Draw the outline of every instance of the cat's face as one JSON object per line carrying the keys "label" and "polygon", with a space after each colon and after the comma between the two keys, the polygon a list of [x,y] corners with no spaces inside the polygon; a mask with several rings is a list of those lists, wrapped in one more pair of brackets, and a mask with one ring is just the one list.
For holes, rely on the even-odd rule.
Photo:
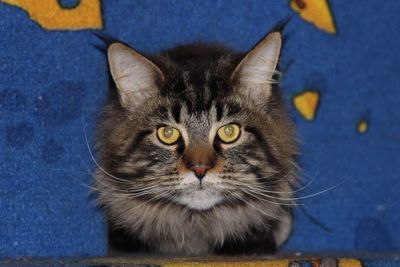
{"label": "cat's face", "polygon": [[111,72],[119,92],[119,100],[106,106],[104,120],[99,132],[100,146],[103,152],[102,163],[108,174],[108,189],[124,193],[129,197],[148,203],[163,203],[174,204],[194,210],[206,210],[219,206],[247,205],[250,201],[264,201],[269,205],[278,205],[277,197],[279,192],[290,192],[292,180],[294,145],[291,126],[273,85],[273,78],[278,60],[281,43],[280,33],[275,32],[270,34],[243,58],[216,48],[189,47],[190,53],[185,55],[181,52],[169,51],[151,61],[122,44],[112,44],[108,51]]}
{"label": "cat's face", "polygon": [[[257,137],[265,134],[262,129],[269,123],[267,119],[239,101],[225,99],[225,104],[219,101],[211,102],[207,109],[197,110],[190,110],[185,102],[170,104],[170,99],[161,99],[162,109],[165,113],[160,116],[157,112],[152,112],[153,116],[149,114],[149,122],[148,127],[153,129],[145,139],[137,146],[141,150],[131,162],[132,166],[128,171],[133,172],[145,161],[145,167],[140,178],[141,182],[148,182],[146,186],[157,185],[162,192],[155,193],[153,197],[161,196],[165,192],[165,198],[190,208],[201,210],[208,209],[220,203],[238,202],[243,197],[242,188],[253,185],[258,187],[262,182],[261,178],[268,178],[272,181],[280,166],[275,166],[276,160],[270,155],[266,155],[263,151],[264,144]],[[194,88],[195,91],[204,90],[205,84],[200,88]],[[260,130],[256,130],[258,125]]]}

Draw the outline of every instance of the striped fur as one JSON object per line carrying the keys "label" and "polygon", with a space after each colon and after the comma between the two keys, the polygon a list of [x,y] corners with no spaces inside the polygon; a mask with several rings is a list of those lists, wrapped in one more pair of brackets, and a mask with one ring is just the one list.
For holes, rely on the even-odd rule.
{"label": "striped fur", "polygon": [[[223,47],[194,44],[174,48],[143,60],[140,54],[135,54],[141,63],[133,62],[126,65],[136,71],[138,63],[142,75],[147,80],[152,77],[151,85],[135,80],[147,94],[135,92],[129,85],[129,79],[141,79],[138,75],[119,82],[115,77],[119,66],[110,65],[117,85],[111,85],[110,96],[99,120],[96,137],[99,167],[95,174],[95,183],[98,193],[98,200],[107,213],[112,230],[110,240],[117,245],[129,245],[124,249],[138,251],[146,249],[151,251],[176,254],[237,253],[272,253],[289,235],[291,224],[291,207],[293,203],[293,187],[296,183],[295,146],[292,125],[280,100],[277,83],[273,81],[277,63],[267,59],[262,64],[273,64],[266,83],[260,82],[261,76],[257,72],[257,88],[246,82],[253,80],[246,65],[246,55],[236,53]],[[182,161],[189,154],[193,157],[208,155],[214,162],[213,167],[200,182]],[[219,127],[234,122],[241,126],[241,136],[234,144],[222,144],[215,134]],[[178,129],[182,136],[174,146],[163,145],[156,137],[156,128],[167,124]],[[264,52],[271,53],[268,48],[256,46],[247,56]],[[111,236],[114,232],[123,233],[129,242],[122,242],[119,236]],[[271,42],[271,33],[260,44]],[[250,70],[258,68],[257,63],[252,63]],[[126,68],[120,71],[130,75]],[[124,98],[125,92],[129,97]]]}

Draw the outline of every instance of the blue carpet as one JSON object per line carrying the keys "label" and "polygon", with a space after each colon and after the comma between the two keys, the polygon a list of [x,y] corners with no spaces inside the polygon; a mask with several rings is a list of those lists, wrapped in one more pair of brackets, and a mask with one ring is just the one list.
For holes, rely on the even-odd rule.
{"label": "blue carpet", "polygon": [[[400,184],[400,111],[398,105],[400,82],[398,75],[400,67],[400,37],[398,33],[400,1],[349,1],[341,0],[329,1],[338,34],[332,35],[318,29],[301,19],[289,6],[287,1],[138,1],[121,0],[117,1],[101,1],[101,25],[91,24],[78,30],[70,25],[52,30],[30,18],[23,9],[0,2],[0,213],[0,257],[31,256],[103,256],[106,248],[105,225],[103,216],[95,207],[94,199],[90,195],[90,174],[93,164],[86,145],[85,131],[90,145],[95,116],[107,92],[106,57],[93,46],[100,43],[91,32],[99,28],[149,54],[179,44],[196,40],[217,41],[239,50],[247,50],[280,20],[294,15],[284,33],[285,39],[281,63],[284,74],[282,87],[286,101],[297,127],[301,148],[300,163],[305,184],[312,180],[311,184],[299,193],[302,209],[296,209],[293,236],[284,247],[284,251],[386,251],[400,251],[400,210],[398,195]],[[292,97],[306,89],[318,90],[321,96],[315,119],[311,122],[304,120],[291,104]],[[60,8],[73,10],[91,0],[71,1],[59,1]],[[355,130],[359,119],[368,122],[368,131],[362,135]],[[305,197],[332,187],[336,188],[314,197]]]}

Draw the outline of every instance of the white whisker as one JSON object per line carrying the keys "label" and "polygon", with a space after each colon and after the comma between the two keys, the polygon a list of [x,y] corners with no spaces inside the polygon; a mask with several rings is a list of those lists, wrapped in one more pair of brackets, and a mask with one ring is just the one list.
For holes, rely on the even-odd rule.
{"label": "white whisker", "polygon": [[265,211],[264,211],[259,208],[258,208],[252,204],[247,200],[246,200],[241,196],[239,194],[235,194],[237,193],[231,191],[230,193],[232,194],[242,201],[247,205],[263,214],[267,216],[268,217],[278,220],[280,218],[277,218],[277,217],[270,214]]}
{"label": "white whisker", "polygon": [[84,120],[84,111],[82,106],[82,127],[83,129],[86,146],[90,155],[90,156],[92,160],[99,169],[100,170],[107,175],[119,181],[125,182],[125,180],[115,176],[109,173],[101,166],[100,165],[96,160],[91,150],[88,140],[85,127]]}

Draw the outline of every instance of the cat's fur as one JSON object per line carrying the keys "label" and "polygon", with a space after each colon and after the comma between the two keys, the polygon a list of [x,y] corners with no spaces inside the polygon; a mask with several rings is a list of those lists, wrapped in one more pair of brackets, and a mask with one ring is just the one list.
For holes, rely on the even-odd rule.
{"label": "cat's fur", "polygon": [[[202,254],[214,252],[229,253],[271,253],[288,238],[291,227],[291,206],[293,202],[293,190],[296,180],[294,157],[296,149],[292,125],[281,102],[276,81],[276,70],[281,47],[281,31],[273,31],[267,35],[248,54],[239,54],[223,47],[196,44],[177,47],[163,52],[159,55],[145,57],[122,43],[113,43],[107,48],[110,69],[115,85],[111,86],[110,95],[98,125],[96,140],[99,167],[95,174],[95,185],[98,191],[98,200],[107,213],[111,227],[110,242],[116,246],[135,251],[151,251],[178,254]],[[219,127],[234,122],[241,126],[241,137],[233,144],[223,144],[215,135]],[[156,136],[157,127],[169,125],[178,129],[182,136],[175,145],[169,146],[161,143]],[[213,166],[200,181],[185,164],[188,158],[193,161],[211,161]]]}

